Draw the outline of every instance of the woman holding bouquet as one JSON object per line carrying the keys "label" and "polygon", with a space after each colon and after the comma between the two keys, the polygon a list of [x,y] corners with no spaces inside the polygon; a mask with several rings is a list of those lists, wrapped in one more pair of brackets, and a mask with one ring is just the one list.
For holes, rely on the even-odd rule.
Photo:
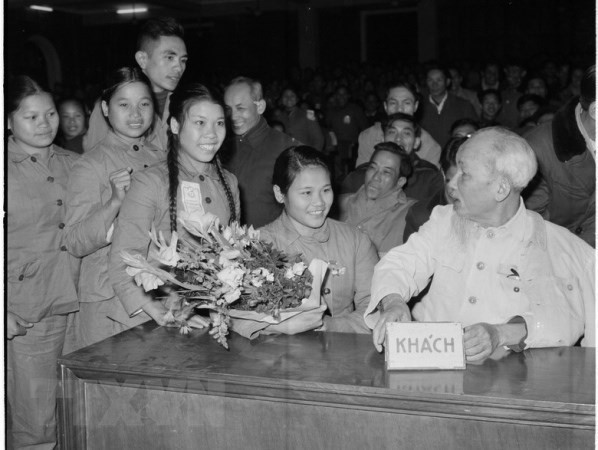
{"label": "woman holding bouquet", "polygon": [[79,283],[80,310],[69,325],[65,350],[72,351],[92,344],[125,330],[132,325],[111,286],[108,273],[108,258],[114,227],[126,192],[130,186],[131,175],[166,158],[166,152],[153,146],[144,140],[151,129],[154,113],[151,89],[146,78],[138,68],[123,67],[110,74],[108,86],[101,94],[101,108],[109,127],[109,132],[103,140],[76,162],[70,174],[67,195],[66,243],[71,254],[82,259]]}
{"label": "woman holding bouquet", "polygon": [[[214,216],[224,225],[240,217],[239,194],[236,177],[222,168],[216,155],[224,140],[226,132],[224,107],[222,101],[203,85],[195,83],[177,88],[170,97],[169,111],[168,150],[167,161],[133,175],[131,185],[124,200],[115,231],[110,257],[110,277],[114,290],[129,316],[144,312],[161,325],[167,324],[166,314],[168,310],[164,303],[156,300],[132,279],[126,271],[126,265],[121,256],[122,251],[147,257],[151,241],[149,234],[153,227],[158,233],[162,232],[166,241],[170,242],[173,231],[191,242],[195,238],[182,227],[177,227],[177,217],[186,218]],[[208,322],[199,316],[193,316],[188,324],[199,328],[207,326]]]}
{"label": "woman holding bouquet", "polygon": [[6,349],[7,432],[8,448],[55,448],[57,442],[56,427],[57,358],[62,354],[66,331],[68,314],[78,309],[76,283],[79,261],[68,253],[64,243],[65,197],[68,174],[79,155],[52,145],[60,123],[52,96],[28,76],[18,76],[8,82],[5,92],[5,110],[10,134],[6,143],[6,271]]}
{"label": "woman holding bouquet", "polygon": [[370,285],[374,267],[378,260],[377,252],[367,236],[350,225],[326,218],[334,199],[328,167],[317,150],[307,146],[299,146],[286,149],[277,159],[274,167],[273,184],[274,194],[278,202],[284,205],[284,210],[280,217],[273,222],[260,229],[261,237],[288,254],[301,253],[308,264],[314,257],[329,262],[329,268],[321,289],[322,300],[328,306],[322,330],[329,331],[366,333],[370,332],[362,317],[370,297]]}

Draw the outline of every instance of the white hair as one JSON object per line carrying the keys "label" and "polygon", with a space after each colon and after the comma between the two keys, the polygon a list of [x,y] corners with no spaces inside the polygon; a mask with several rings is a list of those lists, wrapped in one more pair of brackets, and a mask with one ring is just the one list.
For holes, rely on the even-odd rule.
{"label": "white hair", "polygon": [[508,179],[513,189],[520,192],[527,186],[534,176],[537,170],[537,160],[534,152],[526,140],[518,135],[502,127],[488,127],[478,131],[472,136],[483,136],[491,140],[490,150],[494,160],[494,167],[496,171]]}

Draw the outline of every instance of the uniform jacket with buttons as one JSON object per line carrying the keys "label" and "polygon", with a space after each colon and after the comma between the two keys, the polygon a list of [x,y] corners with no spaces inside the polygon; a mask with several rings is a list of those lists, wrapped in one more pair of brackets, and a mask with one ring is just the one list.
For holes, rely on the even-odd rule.
{"label": "uniform jacket with buttons", "polygon": [[322,301],[328,305],[328,312],[332,317],[325,317],[324,329],[328,331],[367,333],[371,332],[363,320],[363,314],[369,302],[372,273],[378,258],[375,248],[367,236],[350,225],[327,218],[323,227],[310,237],[299,235],[285,211],[281,216],[273,222],[260,229],[261,237],[265,240],[273,243],[275,247],[289,254],[301,253],[306,264],[316,257],[330,264],[322,288]]}
{"label": "uniform jacket with buttons", "polygon": [[234,136],[227,143],[230,147],[231,153],[225,166],[237,177],[241,197],[242,215],[242,223],[258,228],[276,219],[281,214],[281,206],[274,197],[272,183],[273,170],[276,159],[288,147],[299,145],[299,142],[285,134],[271,128],[261,116],[257,125],[242,136]]}
{"label": "uniform jacket with buttons", "polygon": [[105,139],[92,150],[78,160],[73,167],[70,174],[67,193],[66,241],[69,250],[74,256],[82,258],[79,282],[79,296],[81,302],[96,302],[110,299],[115,296],[108,275],[108,255],[110,247],[113,223],[105,224],[103,207],[111,198],[112,190],[109,178],[111,173],[128,167],[132,169],[133,174],[166,159],[166,153],[141,139],[133,143],[125,141],[110,130]]}
{"label": "uniform jacket with buttons", "polygon": [[375,200],[368,200],[366,194],[364,185],[354,194],[341,195],[339,199],[340,215],[340,220],[357,227],[369,236],[380,255],[395,247],[402,244],[406,222],[407,213],[416,200],[408,198],[401,188],[395,188],[382,197]]}
{"label": "uniform jacket with buttons", "polygon": [[[526,210],[522,201],[517,212],[504,226],[484,228],[469,220],[464,228],[454,226],[458,217],[451,206],[436,206],[429,221],[403,245],[392,250],[377,264],[372,283],[372,298],[366,313],[366,322],[373,327],[377,319],[377,304],[388,294],[395,293],[408,300],[422,291],[433,277],[429,292],[413,309],[413,319],[420,321],[446,321],[459,322],[464,326],[480,323],[503,324],[520,315],[525,320],[528,332],[526,347],[571,346],[585,333],[582,345],[595,346],[595,264],[593,248],[564,228],[545,221],[537,213]],[[455,229],[462,229],[464,233],[457,233]]]}
{"label": "uniform jacket with buttons", "polygon": [[65,243],[65,231],[64,226],[66,210],[65,198],[68,174],[79,155],[56,146],[50,146],[48,165],[24,152],[11,136],[8,140],[6,167],[7,174],[6,183],[7,194],[6,215],[6,268],[7,310],[34,324],[47,316],[69,313],[78,309],[76,286],[80,261],[68,253]]}
{"label": "uniform jacket with buttons", "polygon": [[[133,314],[153,299],[151,295],[135,284],[133,278],[126,273],[126,267],[120,255],[122,250],[147,257],[150,244],[149,233],[153,225],[157,233],[162,232],[168,243],[171,237],[170,222],[168,169],[166,163],[163,162],[133,175],[133,180],[121,207],[110,252],[109,267],[110,280],[116,294],[129,315]],[[179,185],[177,193],[177,211],[183,211],[183,206],[181,190],[183,181],[198,183],[201,196],[201,204],[204,210],[217,216],[222,224],[228,224],[231,217],[227,195],[214,165],[209,165],[200,174],[191,168],[179,165]],[[224,176],[232,194],[237,218],[240,214],[239,203],[239,195],[236,177],[223,169]],[[176,229],[180,238],[191,240],[196,239],[179,224]],[[144,313],[139,315],[148,317]]]}

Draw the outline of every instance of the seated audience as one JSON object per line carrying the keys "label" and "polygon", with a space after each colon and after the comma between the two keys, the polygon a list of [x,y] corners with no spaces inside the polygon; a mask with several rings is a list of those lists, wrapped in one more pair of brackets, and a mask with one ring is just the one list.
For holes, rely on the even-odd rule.
{"label": "seated audience", "polygon": [[[413,199],[426,201],[443,187],[442,175],[436,166],[420,158],[417,154],[417,150],[421,144],[421,128],[410,114],[396,113],[389,117],[385,129],[384,142],[394,142],[400,146],[409,154],[413,168],[411,176],[407,179],[407,183],[403,189],[406,195]],[[368,163],[361,165],[344,179],[341,188],[341,193],[354,193],[364,184],[366,171],[368,167]]]}
{"label": "seated audience", "polygon": [[497,118],[501,110],[502,104],[502,99],[499,91],[491,89],[487,89],[479,94],[479,98],[481,105],[481,112],[479,120],[480,128],[495,126],[499,125]]}
{"label": "seated audience", "polygon": [[376,145],[368,167],[365,173],[365,182],[356,193],[343,195],[339,198],[340,220],[355,226],[369,236],[381,256],[392,248],[403,243],[403,237],[405,225],[405,218],[410,207],[417,201],[408,198],[402,189],[413,169],[410,156],[405,150],[395,143],[391,142],[383,142]]}
{"label": "seated audience", "polygon": [[334,200],[329,170],[320,153],[311,147],[299,146],[288,148],[277,158],[274,168],[272,181],[274,194],[278,202],[284,205],[284,210],[280,217],[260,230],[262,238],[273,243],[277,248],[289,254],[301,253],[307,264],[316,257],[329,263],[328,273],[321,288],[322,300],[328,307],[322,329],[328,331],[366,333],[370,332],[364,321],[363,316],[370,297],[371,279],[374,267],[378,260],[376,250],[367,236],[350,225],[326,217]]}
{"label": "seated audience", "polygon": [[451,138],[460,137],[469,137],[476,131],[481,127],[478,122],[471,119],[466,118],[464,119],[459,119],[453,123],[450,130],[451,134]]}
{"label": "seated audience", "polygon": [[335,102],[334,106],[328,109],[326,115],[326,121],[327,125],[336,137],[336,153],[333,158],[334,160],[334,178],[341,179],[350,171],[354,168],[354,159],[357,153],[357,146],[359,134],[369,125],[361,107],[350,101],[352,95],[346,86],[342,85],[335,90]]}
{"label": "seated audience", "polygon": [[547,220],[567,228],[591,245],[595,247],[595,214],[596,168],[595,158],[596,148],[595,138],[596,128],[596,89],[595,66],[591,66],[585,73],[581,83],[581,96],[571,100],[557,112],[553,120],[538,126],[525,136],[538,158],[540,177],[540,183],[528,192],[525,199],[527,207],[542,214]]}
{"label": "seated audience", "polygon": [[287,87],[283,89],[280,101],[283,107],[283,111],[276,118],[283,123],[286,134],[294,138],[299,142],[313,147],[321,151],[324,145],[324,135],[315,115],[315,111],[310,109],[306,110],[298,106],[299,98],[296,90],[291,87]]}
{"label": "seated audience", "polygon": [[458,97],[447,91],[450,84],[450,77],[445,70],[438,67],[434,67],[427,71],[426,83],[428,88],[429,94],[427,99],[424,103],[421,126],[429,132],[436,141],[442,146],[450,139],[450,126],[457,120],[463,118],[477,119],[474,107],[468,101]]}
{"label": "seated audience", "polygon": [[518,118],[517,101],[522,94],[521,90],[522,86],[522,82],[527,72],[521,64],[515,61],[511,61],[505,66],[504,70],[506,85],[501,92],[502,100],[502,108],[497,120],[504,126],[512,129],[516,128],[519,122]]}
{"label": "seated audience", "polygon": [[[375,145],[384,141],[383,123],[387,120],[388,116],[398,112],[414,116],[418,109],[419,104],[418,95],[414,87],[410,84],[406,82],[401,82],[393,85],[387,90],[386,99],[383,103],[384,110],[387,115],[384,120],[376,123],[360,133],[359,138],[358,156],[355,164],[359,166],[370,161]],[[426,130],[421,129],[421,144],[417,151],[419,157],[430,162],[438,167],[440,157],[441,147]]]}
{"label": "seated audience", "polygon": [[480,130],[463,144],[457,154],[457,172],[447,187],[453,204],[435,208],[429,221],[403,245],[390,251],[376,267],[372,282],[372,297],[364,318],[373,331],[374,346],[380,351],[385,341],[385,323],[412,320],[407,302],[425,288],[433,275],[428,293],[413,309],[413,319],[424,322],[449,321],[464,325],[464,348],[468,362],[480,361],[492,355],[497,348],[507,346],[516,351],[531,347],[572,346],[584,335],[583,346],[595,346],[595,256],[592,248],[567,230],[544,220],[539,214],[526,209],[520,196],[521,192],[534,175],[537,165],[534,152],[524,139],[504,129],[496,127]]}

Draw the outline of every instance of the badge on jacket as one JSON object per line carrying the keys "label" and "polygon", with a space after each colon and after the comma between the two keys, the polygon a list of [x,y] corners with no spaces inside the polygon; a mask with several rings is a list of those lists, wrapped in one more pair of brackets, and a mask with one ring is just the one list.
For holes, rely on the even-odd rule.
{"label": "badge on jacket", "polygon": [[308,109],[307,112],[307,119],[313,121],[317,120],[316,119],[315,115],[315,111],[310,109]]}

